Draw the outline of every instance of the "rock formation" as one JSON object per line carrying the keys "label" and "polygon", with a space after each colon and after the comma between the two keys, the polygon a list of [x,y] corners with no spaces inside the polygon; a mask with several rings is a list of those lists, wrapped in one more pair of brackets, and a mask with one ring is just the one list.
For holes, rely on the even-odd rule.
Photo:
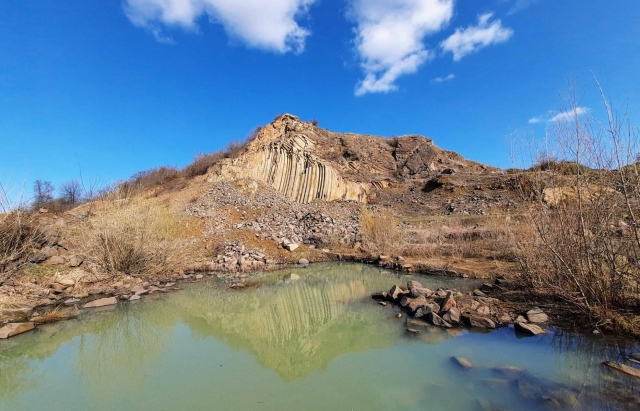
{"label": "rock formation", "polygon": [[301,121],[293,115],[285,114],[259,130],[255,138],[247,144],[242,153],[236,158],[223,160],[211,169],[208,178],[210,182],[251,178],[267,183],[295,202],[306,203],[318,200],[349,200],[366,203],[368,194],[373,190],[387,187],[399,178],[424,178],[435,175],[445,169],[451,169],[478,172],[489,171],[489,167],[466,160],[456,153],[445,151],[435,146],[431,140],[421,136],[405,136],[391,139],[348,133],[336,133],[321,129],[312,123]]}

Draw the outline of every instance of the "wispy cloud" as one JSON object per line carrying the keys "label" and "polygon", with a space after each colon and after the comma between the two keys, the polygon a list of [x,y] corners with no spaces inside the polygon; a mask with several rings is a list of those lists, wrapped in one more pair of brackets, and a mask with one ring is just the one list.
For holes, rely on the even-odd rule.
{"label": "wispy cloud", "polygon": [[587,114],[589,112],[589,108],[585,107],[577,107],[570,110],[557,113],[550,118],[548,122],[557,122],[562,121],[573,120],[577,117]]}
{"label": "wispy cloud", "polygon": [[503,43],[509,40],[514,33],[512,29],[503,27],[500,18],[490,23],[490,19],[493,17],[493,13],[486,13],[479,16],[477,25],[468,27],[464,29],[457,28],[455,33],[441,43],[441,48],[446,52],[452,52],[454,61],[458,61],[467,55],[493,44]]}
{"label": "wispy cloud", "polygon": [[355,94],[359,96],[369,93],[384,93],[397,90],[396,80],[405,74],[415,73],[424,62],[433,58],[435,54],[426,48],[423,42],[427,36],[438,32],[448,25],[453,15],[454,0],[352,0],[348,15],[356,23],[355,34],[355,44],[365,78],[356,86]]}
{"label": "wispy cloud", "polygon": [[522,11],[538,1],[539,0],[504,0],[502,1],[509,2],[513,2],[513,4],[507,13],[508,15],[512,15]]}
{"label": "wispy cloud", "polygon": [[222,24],[226,32],[231,38],[238,39],[250,47],[281,53],[293,52],[298,54],[304,50],[306,37],[311,33],[298,24],[298,19],[307,15],[308,8],[318,0],[152,0],[124,0],[123,7],[128,18],[134,25],[148,29],[158,41],[165,42],[174,41],[162,31],[166,27],[180,27],[186,30],[197,31],[197,20],[206,15],[210,21]]}
{"label": "wispy cloud", "polygon": [[444,77],[437,77],[433,79],[432,78],[432,83],[436,83],[437,84],[453,80],[455,77],[455,75],[454,74],[450,74]]}
{"label": "wispy cloud", "polygon": [[528,120],[528,123],[531,124],[535,124],[539,123],[543,121],[542,116],[538,116],[540,117],[534,117]]}

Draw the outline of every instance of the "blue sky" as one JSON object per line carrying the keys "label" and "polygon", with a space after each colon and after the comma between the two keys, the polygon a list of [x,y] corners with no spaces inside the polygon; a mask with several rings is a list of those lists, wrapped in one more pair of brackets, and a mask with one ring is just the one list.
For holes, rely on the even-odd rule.
{"label": "blue sky", "polygon": [[436,144],[471,159],[502,167],[510,167],[509,136],[513,131],[543,134],[551,119],[564,107],[561,96],[567,89],[567,79],[577,81],[581,108],[597,116],[601,104],[590,71],[594,72],[614,102],[628,105],[633,117],[640,107],[640,2],[636,0],[599,1],[567,0],[86,0],[2,0],[0,10],[0,183],[30,195],[33,179],[49,180],[57,184],[82,174],[84,179],[108,184],[142,170],[161,165],[185,166],[195,153],[215,150],[284,112],[319,121],[320,126],[333,130],[382,135],[420,134],[433,138]]}

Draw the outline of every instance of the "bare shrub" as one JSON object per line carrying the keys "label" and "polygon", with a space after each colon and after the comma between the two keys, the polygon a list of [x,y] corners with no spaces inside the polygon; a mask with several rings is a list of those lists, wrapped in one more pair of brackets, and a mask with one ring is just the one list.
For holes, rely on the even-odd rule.
{"label": "bare shrub", "polygon": [[533,182],[520,190],[524,199],[530,197],[527,191],[535,191],[535,201],[530,209],[529,218],[535,237],[520,238],[517,244],[520,269],[517,278],[522,285],[535,294],[548,296],[563,301],[597,321],[606,324],[613,322],[622,313],[637,313],[640,306],[640,240],[638,222],[640,211],[639,167],[637,162],[638,130],[631,125],[627,113],[619,115],[613,111],[607,99],[603,97],[607,118],[607,122],[600,122],[588,115],[582,116],[574,99],[570,101],[569,113],[575,113],[561,121],[553,123],[549,131],[551,142],[557,153],[558,162],[547,167],[536,167],[526,172],[526,181]]}
{"label": "bare shrub", "polygon": [[162,185],[179,177],[180,173],[176,167],[163,166],[139,172],[132,175],[129,181],[134,187],[143,190]]}
{"label": "bare shrub", "polygon": [[206,174],[209,168],[224,158],[225,158],[225,153],[222,150],[209,153],[197,153],[194,157],[194,161],[186,166],[183,170],[183,174],[188,178],[192,178],[197,176]]}
{"label": "bare shrub", "polygon": [[80,202],[82,197],[83,190],[80,182],[76,179],[72,179],[63,183],[60,187],[60,199],[65,203],[70,205],[74,205]]}
{"label": "bare shrub", "polygon": [[127,199],[111,200],[103,200],[96,204],[92,217],[86,224],[79,227],[79,234],[83,241],[84,254],[88,256],[89,260],[111,275],[152,275],[173,270],[179,263],[181,256],[180,250],[184,227],[166,207],[147,204],[139,196]]}
{"label": "bare shrub", "polygon": [[364,247],[371,252],[377,252],[395,254],[399,251],[403,244],[403,238],[402,233],[398,227],[396,219],[390,211],[386,210],[382,210],[374,212],[365,206],[361,207],[360,219],[362,238]]}

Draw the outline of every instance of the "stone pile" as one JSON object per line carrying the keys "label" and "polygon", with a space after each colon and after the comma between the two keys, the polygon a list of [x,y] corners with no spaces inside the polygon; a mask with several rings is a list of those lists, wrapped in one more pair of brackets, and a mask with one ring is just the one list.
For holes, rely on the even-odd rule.
{"label": "stone pile", "polygon": [[[361,240],[359,220],[359,204],[350,201],[324,203],[321,209],[317,203],[302,204],[293,202],[273,188],[255,180],[243,180],[235,182],[221,182],[214,184],[207,194],[188,207],[187,211],[191,216],[208,217],[212,221],[211,232],[218,236],[233,230],[249,230],[254,232],[256,237],[273,240],[280,244],[284,238],[292,243],[310,245],[328,244],[335,241],[351,245]],[[239,217],[234,221],[230,214],[234,214]],[[230,208],[232,213],[227,212]]]}
{"label": "stone pile", "polygon": [[268,265],[273,265],[274,261],[268,260],[263,250],[254,249],[250,250],[238,241],[229,242],[222,246],[214,261],[213,271],[228,272],[262,271]]}
{"label": "stone pile", "polygon": [[494,287],[489,284],[484,284],[481,289],[476,289],[472,293],[464,294],[452,289],[440,289],[433,291],[425,287],[417,281],[409,281],[405,290],[395,284],[388,292],[374,293],[371,297],[379,301],[387,301],[400,306],[409,316],[407,323],[409,333],[417,333],[416,327],[425,326],[435,326],[443,328],[451,328],[461,326],[472,328],[494,329],[514,324],[518,331],[532,335],[536,335],[546,333],[541,324],[548,322],[548,317],[537,307],[527,312],[526,317],[520,316],[516,318],[514,314],[503,307],[498,300],[487,295]]}

